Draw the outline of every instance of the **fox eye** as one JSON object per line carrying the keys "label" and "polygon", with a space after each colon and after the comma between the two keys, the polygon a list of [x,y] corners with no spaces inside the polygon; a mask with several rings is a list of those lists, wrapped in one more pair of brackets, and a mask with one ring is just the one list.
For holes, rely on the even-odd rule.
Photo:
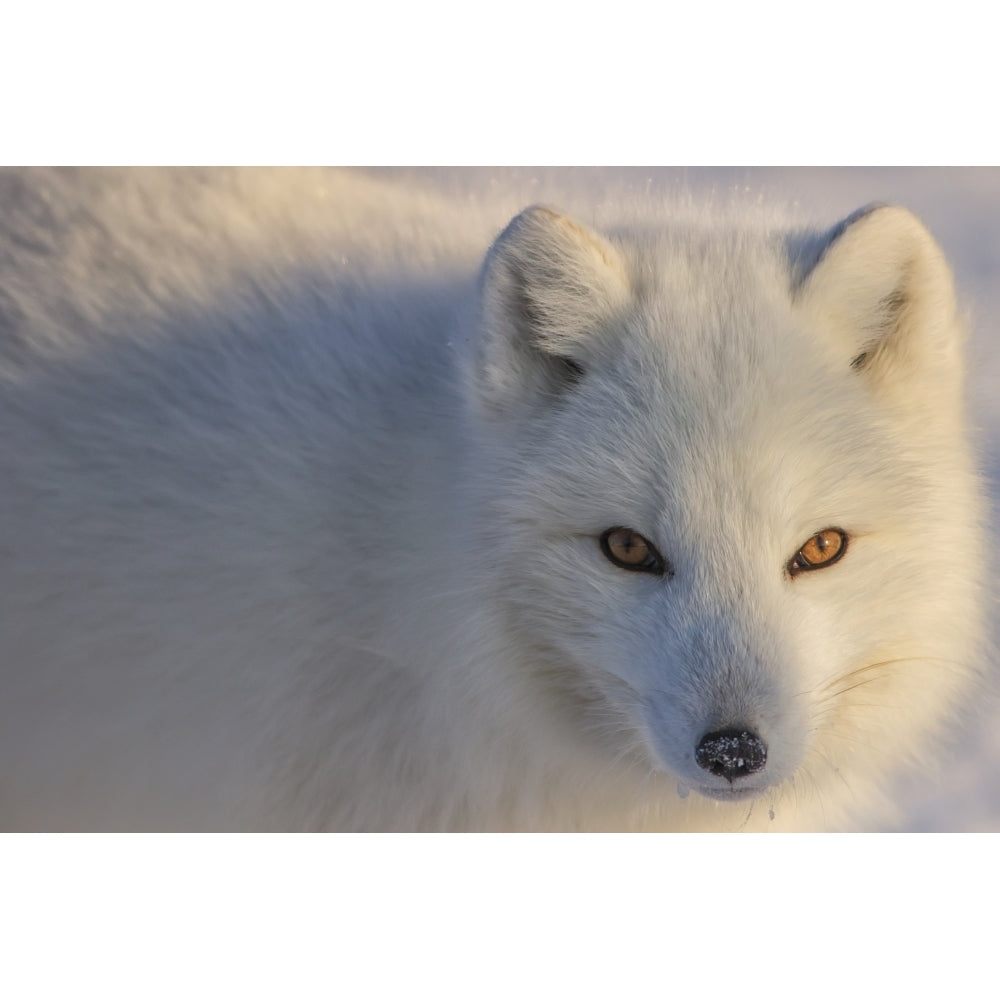
{"label": "fox eye", "polygon": [[828,528],[811,537],[800,549],[789,563],[787,568],[790,575],[795,576],[799,573],[827,567],[838,561],[847,550],[848,537],[845,532],[838,528]]}
{"label": "fox eye", "polygon": [[626,570],[650,573],[663,576],[666,571],[665,562],[656,549],[649,541],[636,531],[623,527],[617,527],[606,530],[600,537],[600,544],[603,554],[615,565]]}

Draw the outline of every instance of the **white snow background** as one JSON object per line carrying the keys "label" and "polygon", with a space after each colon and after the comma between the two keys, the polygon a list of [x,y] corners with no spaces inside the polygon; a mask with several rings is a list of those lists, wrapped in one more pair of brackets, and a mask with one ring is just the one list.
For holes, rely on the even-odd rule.
{"label": "white snow background", "polygon": [[[815,223],[831,225],[866,203],[885,202],[905,205],[923,220],[941,245],[954,270],[960,302],[971,314],[971,334],[968,349],[970,415],[980,438],[984,472],[989,478],[994,533],[1000,504],[1000,349],[996,317],[1000,316],[1000,168],[910,167],[712,167],[660,168],[632,167],[412,168],[396,167],[373,170],[380,178],[468,203],[477,213],[486,205],[504,205],[511,213],[531,203],[542,202],[570,210],[579,205],[613,204],[616,200],[693,198],[727,204],[731,199],[789,206]],[[947,748],[929,748],[924,772],[899,779],[893,794],[904,812],[899,831],[1000,831],[1000,683],[994,654],[991,689],[973,703]],[[990,590],[991,609],[997,605],[995,585]],[[1000,649],[1000,628],[994,625],[995,641]]]}

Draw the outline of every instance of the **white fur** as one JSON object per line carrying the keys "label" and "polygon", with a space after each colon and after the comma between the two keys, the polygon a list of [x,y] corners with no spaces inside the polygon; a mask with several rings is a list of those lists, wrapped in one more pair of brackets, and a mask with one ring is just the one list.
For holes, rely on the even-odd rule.
{"label": "white fur", "polygon": [[[981,639],[981,499],[962,417],[962,333],[947,265],[926,230],[902,208],[871,209],[827,233],[783,227],[766,217],[680,211],[666,226],[608,221],[601,234],[548,208],[520,214],[497,240],[476,277],[497,215],[345,172],[143,171],[0,174],[0,565],[3,577],[0,826],[41,829],[796,829],[865,825],[880,808],[877,789],[902,761],[933,762],[936,736],[972,676]],[[767,745],[767,763],[738,801],[714,801],[730,787],[694,764],[701,735],[731,724],[753,726]],[[642,532],[669,561],[671,576],[626,572],[603,557],[597,538],[617,524]],[[834,525],[849,533],[847,555],[829,567],[791,577],[785,567],[810,535]]]}

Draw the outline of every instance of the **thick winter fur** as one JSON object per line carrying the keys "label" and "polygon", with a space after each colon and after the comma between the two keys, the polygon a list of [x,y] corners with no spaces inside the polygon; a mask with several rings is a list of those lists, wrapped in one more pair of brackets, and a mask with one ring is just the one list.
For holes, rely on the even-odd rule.
{"label": "thick winter fur", "polygon": [[[878,808],[878,788],[907,759],[925,768],[973,671],[981,636],[981,503],[962,415],[962,340],[949,269],[928,231],[901,207],[870,207],[826,232],[694,213],[674,224],[593,227],[545,207],[521,212],[485,252],[502,220],[348,173],[232,171],[38,172],[0,174],[0,679],[0,825],[28,829],[815,829],[865,825]],[[764,768],[733,779],[700,768],[694,751],[706,733],[751,730],[767,748]],[[619,525],[641,533],[664,558],[664,573],[627,571],[605,556],[600,536]],[[795,573],[795,555],[812,536],[830,527],[845,532],[847,551],[830,566]]]}

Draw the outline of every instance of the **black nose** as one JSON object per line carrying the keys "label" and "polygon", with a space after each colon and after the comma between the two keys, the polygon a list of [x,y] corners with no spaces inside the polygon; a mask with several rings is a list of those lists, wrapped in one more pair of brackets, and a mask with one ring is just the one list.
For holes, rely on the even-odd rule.
{"label": "black nose", "polygon": [[747,730],[728,729],[718,732],[708,733],[702,738],[695,751],[695,760],[700,767],[714,775],[723,777],[730,781],[756,773],[766,765],[767,748],[761,739]]}

